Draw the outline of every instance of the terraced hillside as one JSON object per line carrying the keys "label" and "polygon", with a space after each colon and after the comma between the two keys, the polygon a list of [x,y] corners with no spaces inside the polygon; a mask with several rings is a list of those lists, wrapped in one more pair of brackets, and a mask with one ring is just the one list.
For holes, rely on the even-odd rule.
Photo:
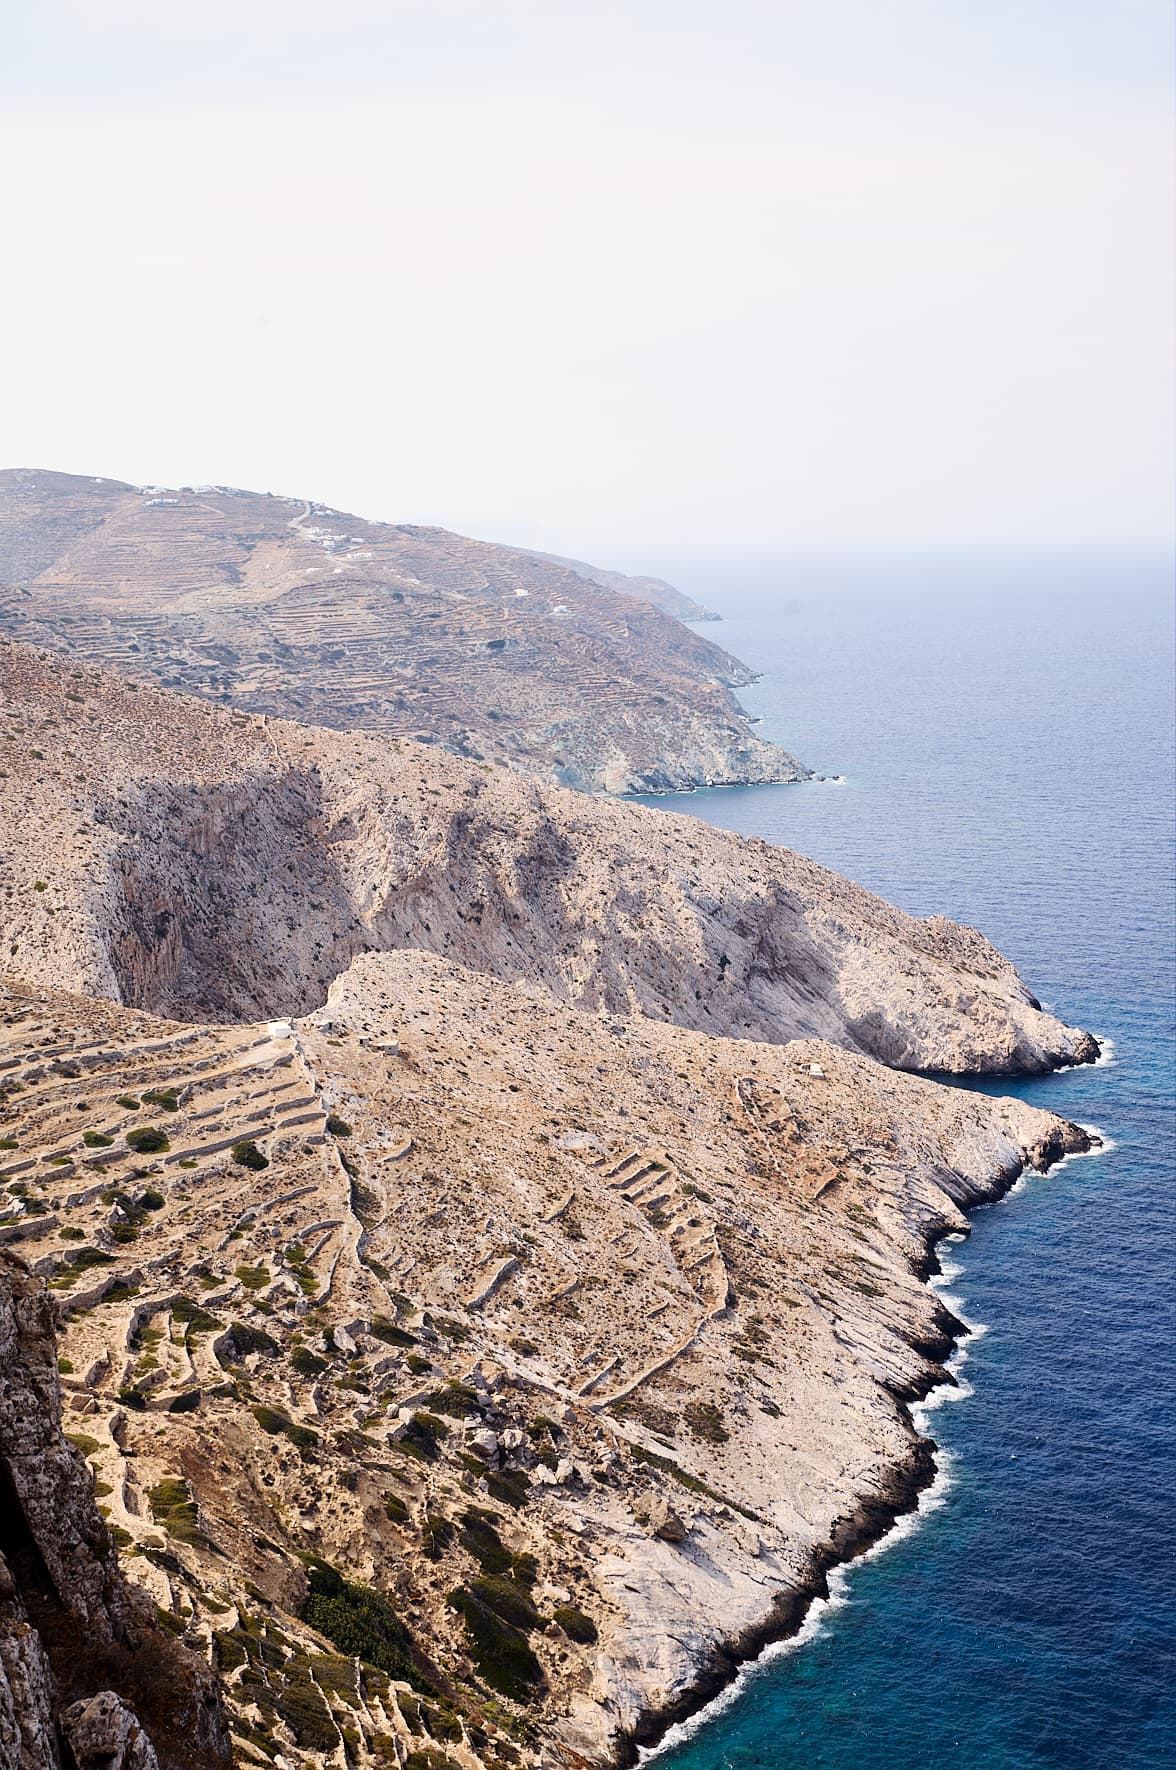
{"label": "terraced hillside", "polygon": [[754,673],[654,604],[674,601],[671,587],[429,529],[372,522],[307,501],[212,487],[172,491],[49,472],[0,471],[0,632],[235,707],[344,729],[362,728],[409,736],[551,782],[612,793],[683,788],[713,782],[800,779],[807,773],[793,758],[757,737],[730,692]]}
{"label": "terraced hillside", "polygon": [[126,1572],[224,1680],[239,1764],[429,1768],[601,1762],[691,1700],[744,1648],[793,1621],[830,1559],[868,1538],[928,1475],[904,1402],[934,1380],[953,1323],[922,1281],[927,1236],[963,1225],[960,1206],[1001,1190],[1028,1160],[1042,1166],[1087,1139],[1047,1113],[905,1077],[816,1041],[774,1047],[580,1012],[418,952],[360,958],[315,1015],[289,1024],[189,1026],[83,998],[11,985],[0,996],[0,1235],[58,1299],[67,1431],[88,1460]]}

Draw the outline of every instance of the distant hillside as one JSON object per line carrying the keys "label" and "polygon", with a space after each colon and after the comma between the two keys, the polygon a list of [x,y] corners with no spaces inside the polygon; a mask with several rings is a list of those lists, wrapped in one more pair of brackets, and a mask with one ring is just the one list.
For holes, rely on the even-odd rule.
{"label": "distant hillside", "polygon": [[229,705],[344,729],[367,728],[415,738],[546,781],[611,793],[804,778],[807,771],[784,751],[756,737],[732,695],[754,672],[664,611],[671,588],[431,529],[369,521],[314,503],[222,487],[163,489],[19,468],[0,473],[0,632]]}
{"label": "distant hillside", "polygon": [[681,621],[719,621],[721,617],[660,578],[641,575],[630,575],[592,565],[584,561],[536,551],[530,557],[573,571],[580,576],[626,595],[646,600]]}

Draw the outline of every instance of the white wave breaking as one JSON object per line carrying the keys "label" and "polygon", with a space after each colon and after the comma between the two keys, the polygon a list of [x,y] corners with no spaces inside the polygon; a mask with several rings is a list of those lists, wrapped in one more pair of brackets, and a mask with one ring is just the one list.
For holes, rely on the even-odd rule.
{"label": "white wave breaking", "polygon": [[[913,1535],[927,1516],[943,1507],[953,1484],[954,1454],[937,1447],[935,1454],[935,1478],[920,1493],[913,1509],[897,1517],[890,1528],[858,1557],[830,1569],[827,1576],[828,1596],[813,1598],[796,1633],[764,1647],[757,1656],[741,1667],[732,1682],[698,1712],[671,1727],[656,1745],[639,1749],[638,1763],[647,1764],[692,1738],[733,1707],[751,1685],[775,1663],[792,1655],[825,1632],[834,1613],[854,1602],[850,1592],[855,1568],[876,1559]],[[935,1399],[963,1398],[953,1384],[940,1384],[918,1406],[918,1411],[940,1405]]]}
{"label": "white wave breaking", "polygon": [[1094,1035],[1101,1053],[1093,1063],[1062,1065],[1052,1073],[1056,1075],[1071,1073],[1081,1070],[1100,1069],[1116,1066],[1118,1061],[1115,1043],[1108,1036]]}
{"label": "white wave breaking", "polygon": [[1024,1192],[1032,1182],[1054,1177],[1067,1165],[1083,1160],[1106,1155],[1117,1147],[1116,1140],[1093,1124],[1079,1122],[1080,1126],[1093,1140],[1090,1148],[1066,1153],[1050,1166],[1047,1174],[1043,1174],[1027,1166],[1005,1196],[1010,1198]]}

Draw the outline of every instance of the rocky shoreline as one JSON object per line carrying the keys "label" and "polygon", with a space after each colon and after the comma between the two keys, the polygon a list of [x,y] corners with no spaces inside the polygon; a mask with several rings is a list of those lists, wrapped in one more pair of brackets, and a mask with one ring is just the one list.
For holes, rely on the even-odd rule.
{"label": "rocky shoreline", "polygon": [[[846,1516],[835,1521],[829,1542],[814,1554],[809,1579],[783,1595],[761,1625],[745,1630],[720,1646],[700,1669],[696,1683],[672,1704],[647,1712],[630,1735],[618,1740],[613,1760],[617,1770],[631,1770],[646,1749],[657,1746],[674,1726],[700,1715],[769,1647],[792,1638],[799,1632],[814,1600],[829,1598],[829,1572],[860,1558],[885,1537],[903,1517],[917,1510],[920,1496],[936,1480],[938,1444],[915,1428],[908,1409],[942,1385],[957,1386],[945,1360],[970,1336],[972,1330],[939,1301],[935,1336],[907,1342],[930,1362],[919,1376],[906,1385],[901,1399],[910,1434],[909,1457],[892,1468],[881,1491],[861,1497]],[[1000,1174],[990,1191],[974,1197],[970,1209],[1002,1199],[1030,1167],[1043,1174],[1069,1155],[1092,1153],[1101,1140],[1083,1127],[1072,1127],[1081,1132],[1085,1143],[1067,1148],[1061,1131],[1052,1131],[1037,1151],[1041,1163],[1028,1161]],[[925,1260],[917,1264],[918,1275],[926,1285],[942,1269],[935,1249],[946,1236],[960,1231],[947,1222],[929,1235]]]}

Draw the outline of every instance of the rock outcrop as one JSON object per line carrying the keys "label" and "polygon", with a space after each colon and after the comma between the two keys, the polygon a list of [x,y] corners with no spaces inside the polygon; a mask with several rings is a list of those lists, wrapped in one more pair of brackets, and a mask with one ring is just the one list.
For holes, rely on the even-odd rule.
{"label": "rock outcrop", "polygon": [[414,737],[542,779],[597,793],[678,790],[715,782],[797,780],[809,773],[793,757],[757,736],[731,693],[755,674],[666,611],[676,601],[697,612],[666,585],[472,540],[440,530],[369,521],[310,502],[217,487],[165,490],[64,474],[11,469],[0,473],[0,632],[237,707],[340,728],[367,728]]}

